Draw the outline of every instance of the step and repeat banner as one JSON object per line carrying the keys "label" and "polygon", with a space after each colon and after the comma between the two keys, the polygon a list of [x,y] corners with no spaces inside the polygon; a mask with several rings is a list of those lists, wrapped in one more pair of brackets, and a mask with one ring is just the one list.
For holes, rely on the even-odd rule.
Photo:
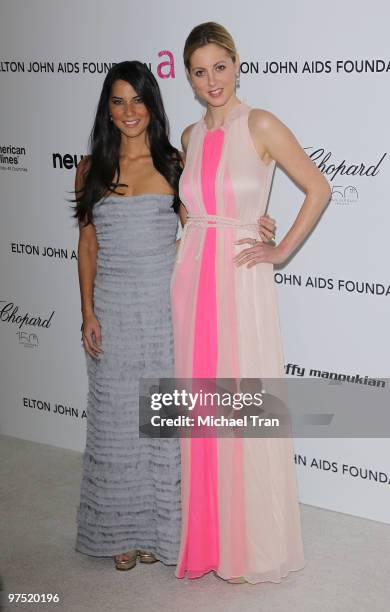
{"label": "step and repeat banner", "polygon": [[[172,141],[178,146],[183,128],[198,119],[203,111],[186,79],[181,57],[185,38],[194,25],[211,19],[220,22],[232,32],[240,52],[241,78],[239,97],[250,105],[270,110],[288,125],[331,184],[333,199],[314,232],[290,263],[276,271],[287,376],[328,379],[358,386],[389,378],[390,314],[389,234],[390,152],[390,57],[388,41],[389,4],[384,2],[314,2],[310,0],[227,3],[223,0],[200,0],[196,3],[114,0],[109,4],[100,0],[37,0],[32,3],[17,0],[0,4],[0,74],[1,96],[0,131],[0,252],[1,430],[4,434],[82,451],[85,439],[87,386],[85,358],[81,345],[81,322],[77,270],[77,230],[71,212],[75,168],[88,149],[88,138],[104,76],[113,63],[134,58],[146,62],[159,81],[170,122]],[[357,439],[297,439],[295,458],[302,502],[390,523],[390,477],[389,440],[363,438]],[[268,212],[277,219],[279,237],[283,236],[302,203],[303,195],[280,168],[276,170]],[[383,384],[372,383],[372,393],[383,393]]]}

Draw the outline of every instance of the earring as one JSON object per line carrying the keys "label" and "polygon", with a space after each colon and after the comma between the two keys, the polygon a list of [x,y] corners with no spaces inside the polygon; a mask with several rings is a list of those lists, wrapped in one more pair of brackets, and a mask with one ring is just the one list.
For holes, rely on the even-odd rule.
{"label": "earring", "polygon": [[235,81],[236,88],[239,88],[240,86],[240,73],[236,74],[236,83]]}
{"label": "earring", "polygon": [[113,121],[112,115],[110,113],[109,117],[111,122]]}

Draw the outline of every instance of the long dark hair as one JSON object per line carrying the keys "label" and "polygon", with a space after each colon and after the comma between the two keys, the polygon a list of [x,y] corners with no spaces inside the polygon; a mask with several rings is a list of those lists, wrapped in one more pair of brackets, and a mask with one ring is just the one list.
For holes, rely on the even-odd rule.
{"label": "long dark hair", "polygon": [[[125,61],[113,66],[108,72],[104,81],[90,138],[90,157],[84,178],[82,189],[76,193],[76,203],[74,215],[78,220],[87,224],[93,221],[93,205],[109,193],[115,192],[117,188],[126,186],[120,180],[119,152],[121,140],[121,133],[110,119],[109,100],[113,84],[117,80],[127,81],[142,99],[150,115],[150,119],[147,129],[149,145],[154,167],[167,181],[172,188],[174,196],[173,209],[178,213],[179,207],[178,183],[182,169],[180,155],[177,149],[172,146],[169,140],[169,124],[166,116],[158,83],[152,73],[145,65],[138,61]],[[114,183],[114,177],[119,181]]]}

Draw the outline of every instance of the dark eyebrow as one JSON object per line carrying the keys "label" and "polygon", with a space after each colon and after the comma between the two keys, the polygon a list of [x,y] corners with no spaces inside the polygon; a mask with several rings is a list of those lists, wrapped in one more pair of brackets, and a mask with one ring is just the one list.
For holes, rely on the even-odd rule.
{"label": "dark eyebrow", "polygon": [[[214,67],[218,65],[219,64],[227,62],[227,59],[223,59],[223,60],[218,61],[212,66]],[[204,69],[204,67],[193,67],[192,70],[195,70]]]}
{"label": "dark eyebrow", "polygon": [[[119,96],[113,96],[115,95],[111,96],[112,99],[123,100],[123,98]],[[140,98],[141,96],[137,94],[137,95],[132,97],[132,99]]]}

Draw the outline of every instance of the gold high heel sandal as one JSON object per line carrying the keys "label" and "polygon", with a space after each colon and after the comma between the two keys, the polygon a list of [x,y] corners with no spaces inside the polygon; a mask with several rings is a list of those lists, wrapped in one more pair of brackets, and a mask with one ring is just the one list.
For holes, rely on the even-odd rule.
{"label": "gold high heel sandal", "polygon": [[248,581],[243,577],[235,577],[237,578],[232,578],[227,580],[228,583],[233,584],[241,584],[248,583]]}
{"label": "gold high heel sandal", "polygon": [[214,569],[212,572],[214,576],[220,580],[222,580],[231,584],[242,584],[247,583],[249,584],[247,580],[243,577],[237,577],[229,579],[225,579],[218,575],[218,574]]}
{"label": "gold high heel sandal", "polygon": [[152,564],[153,563],[157,562],[158,560],[154,554],[146,551],[140,550],[139,549],[138,554],[140,563]]}
{"label": "gold high heel sandal", "polygon": [[[137,550],[130,550],[129,552],[114,556],[115,569],[122,571],[126,571],[132,569],[136,566],[137,558]],[[127,557],[127,559],[122,559],[119,557]]]}

